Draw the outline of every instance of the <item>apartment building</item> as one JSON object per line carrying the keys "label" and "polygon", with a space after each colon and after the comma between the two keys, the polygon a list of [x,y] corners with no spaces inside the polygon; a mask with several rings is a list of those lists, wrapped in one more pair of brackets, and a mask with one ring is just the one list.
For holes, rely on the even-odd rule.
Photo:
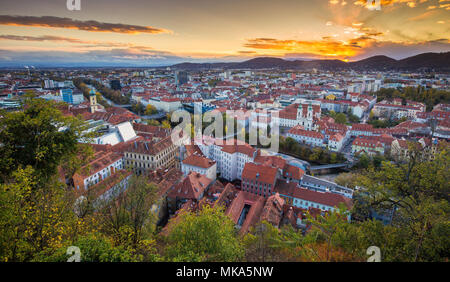
{"label": "apartment building", "polygon": [[229,181],[232,181],[237,179],[241,179],[242,174],[245,164],[253,161],[257,154],[258,150],[246,143],[237,139],[223,140],[213,139],[202,142],[198,142],[197,144],[204,156],[216,162],[217,166],[217,173],[219,173],[221,177]]}
{"label": "apartment building", "polygon": [[324,145],[324,141],[325,137],[322,133],[310,130],[306,130],[302,128],[300,127],[302,126],[297,126],[292,128],[288,131],[287,136],[292,138],[298,142],[302,144],[303,144],[315,147],[323,147]]}
{"label": "apartment building", "polygon": [[182,161],[181,166],[181,170],[185,176],[192,172],[196,172],[206,176],[210,179],[215,180],[217,173],[217,167],[216,162],[201,155],[193,154],[188,157]]}
{"label": "apartment building", "polygon": [[122,155],[120,153],[112,152],[99,152],[94,155],[94,159],[87,164],[81,167],[72,177],[75,189],[81,191],[85,190],[91,186],[96,184],[109,177],[115,173],[115,172],[124,168],[123,159]]}
{"label": "apartment building", "polygon": [[124,166],[131,168],[138,174],[145,173],[146,171],[150,171],[162,168],[168,168],[179,165],[176,161],[176,158],[179,151],[177,146],[173,144],[170,136],[168,136],[156,142],[150,141],[138,141],[130,143],[128,147],[124,149]]}

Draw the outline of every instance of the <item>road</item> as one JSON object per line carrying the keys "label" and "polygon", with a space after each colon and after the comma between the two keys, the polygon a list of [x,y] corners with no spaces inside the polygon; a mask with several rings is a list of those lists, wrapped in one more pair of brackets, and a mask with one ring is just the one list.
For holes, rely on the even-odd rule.
{"label": "road", "polygon": [[347,159],[349,163],[354,163],[355,160],[351,152],[353,140],[355,139],[354,137],[350,137],[349,139],[344,146],[340,151]]}

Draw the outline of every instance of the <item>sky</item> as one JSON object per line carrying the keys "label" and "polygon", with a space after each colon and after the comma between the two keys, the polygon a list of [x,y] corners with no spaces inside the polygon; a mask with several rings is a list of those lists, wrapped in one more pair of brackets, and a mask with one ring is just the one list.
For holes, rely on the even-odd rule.
{"label": "sky", "polygon": [[185,62],[196,62],[241,61],[255,57],[271,56],[289,59],[334,59],[353,61],[376,55],[383,55],[399,59],[426,52],[450,52],[450,0],[328,0],[70,0],[69,3],[79,1],[81,10],[68,9],[66,0],[0,0],[0,66],[27,65],[84,66],[159,66]]}

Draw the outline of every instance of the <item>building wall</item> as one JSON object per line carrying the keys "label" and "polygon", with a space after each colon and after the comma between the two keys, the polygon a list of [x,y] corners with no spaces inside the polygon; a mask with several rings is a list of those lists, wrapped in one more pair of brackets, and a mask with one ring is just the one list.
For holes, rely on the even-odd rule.
{"label": "building wall", "polygon": [[74,184],[75,189],[79,190],[84,189],[86,189],[91,186],[96,184],[112,175],[116,171],[124,168],[123,162],[124,163],[122,158],[121,158],[115,162],[110,164],[101,170],[97,172],[90,175],[84,177],[78,174],[75,174],[73,178]]}
{"label": "building wall", "polygon": [[177,155],[177,147],[174,145],[169,146],[169,147],[155,155],[146,154],[130,152],[125,152],[124,157],[124,163],[125,167],[130,167],[139,174],[151,170],[155,170],[161,168],[168,168],[176,165],[175,159]]}
{"label": "building wall", "polygon": [[217,170],[217,165],[215,164],[208,168],[201,168],[201,167],[184,164],[182,162],[181,166],[181,170],[186,177],[191,171],[197,172],[204,175],[210,179],[215,180],[216,180],[217,173],[216,168]]}

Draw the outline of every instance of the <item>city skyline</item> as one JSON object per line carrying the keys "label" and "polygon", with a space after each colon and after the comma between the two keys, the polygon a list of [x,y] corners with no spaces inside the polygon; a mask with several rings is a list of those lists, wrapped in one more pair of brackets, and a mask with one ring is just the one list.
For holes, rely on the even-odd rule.
{"label": "city skyline", "polygon": [[440,0],[382,0],[380,10],[367,8],[365,1],[326,0],[314,1],[233,1],[144,1],[140,0],[124,1],[81,1],[81,11],[68,11],[65,0],[55,1],[44,0],[37,5],[35,1],[3,1],[0,17],[0,66],[27,64],[32,65],[114,65],[157,66],[186,62],[219,62],[242,61],[256,57],[269,56],[291,59],[337,59],[345,61],[354,61],[377,55],[385,55],[395,59],[400,59],[426,52],[444,52],[450,50],[450,23],[448,19],[450,1]]}

